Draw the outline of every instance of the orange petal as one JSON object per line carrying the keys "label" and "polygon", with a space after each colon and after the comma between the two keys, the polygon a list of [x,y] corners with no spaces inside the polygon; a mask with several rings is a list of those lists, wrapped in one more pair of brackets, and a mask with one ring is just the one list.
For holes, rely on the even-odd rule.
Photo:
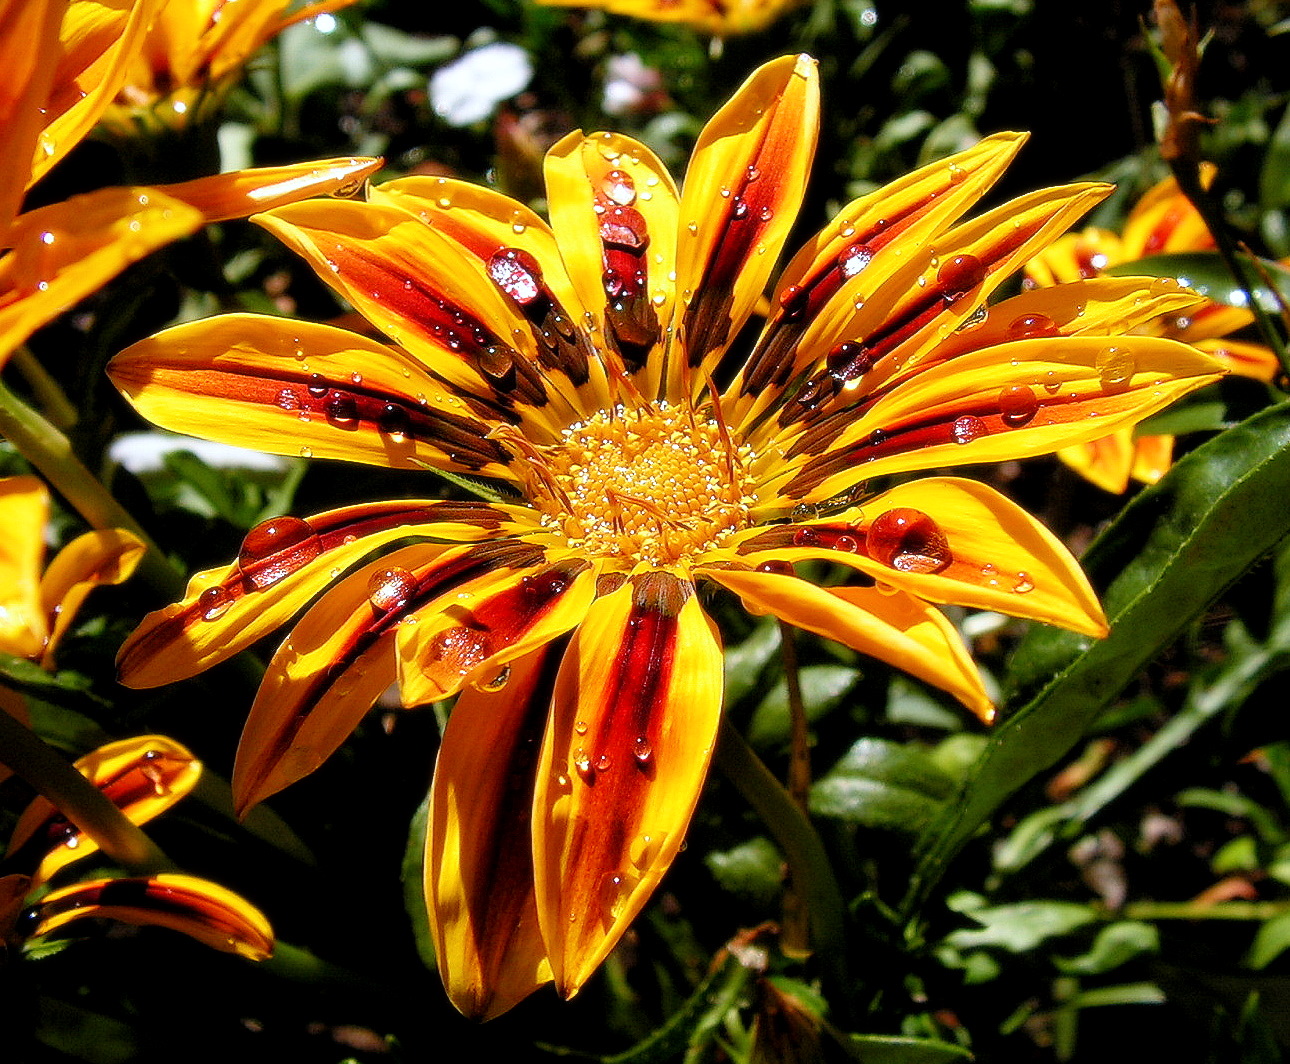
{"label": "orange petal", "polygon": [[40,575],[44,552],[44,535],[49,506],[48,491],[39,479],[28,476],[0,478],[0,513],[6,533],[0,539],[0,611],[0,651],[20,657],[35,658],[43,652],[48,635],[48,620],[40,595]]}
{"label": "orange petal", "polygon": [[969,606],[1042,621],[1100,637],[1106,632],[1105,618],[1088,581],[1067,549],[1031,516],[995,490],[979,482],[956,478],[930,477],[906,483],[865,501],[862,506],[819,522],[774,527],[747,538],[736,548],[743,560],[754,564],[763,559],[793,562],[823,558],[858,570],[878,581],[931,601]]}
{"label": "orange petal", "polygon": [[71,624],[85,599],[95,587],[120,584],[130,577],[145,553],[145,545],[135,534],[121,529],[89,531],[71,542],[56,555],[48,567],[41,582],[42,603],[49,622],[49,636],[41,662],[43,667],[52,669],[56,647]]}
{"label": "orange petal", "polygon": [[539,917],[556,985],[567,998],[578,991],[641,910],[678,851],[703,784],[714,743],[721,708],[722,660],[718,636],[688,581],[663,572],[648,572],[635,577],[595,603],[571,642],[557,678],[552,713],[542,745],[534,804],[535,880]]}
{"label": "orange petal", "polygon": [[164,427],[266,452],[354,461],[397,468],[419,469],[428,465],[506,479],[510,453],[487,435],[493,423],[492,411],[476,411],[461,398],[443,388],[402,352],[353,332],[324,325],[249,314],[230,314],[180,325],[136,343],[110,361],[108,375],[145,417]]}
{"label": "orange petal", "polygon": [[346,196],[360,189],[365,179],[381,168],[382,159],[343,157],[282,166],[245,169],[179,183],[158,186],[158,191],[186,203],[200,211],[208,223],[244,217],[311,197],[332,194]]}
{"label": "orange petal", "polygon": [[909,254],[948,227],[950,223],[991,188],[1025,141],[1025,134],[1003,133],[986,138],[970,149],[924,167],[848,205],[794,256],[777,281],[770,316],[754,351],[731,390],[732,416],[752,416],[765,406],[775,389],[784,387],[809,364],[810,348],[803,348],[799,341],[819,310],[840,290],[852,291],[861,285],[871,293],[906,260]]}
{"label": "orange petal", "polygon": [[[166,736],[147,735],[110,743],[77,760],[74,766],[135,824],[146,823],[190,793],[200,777],[201,765],[185,747]],[[32,842],[44,856],[32,880],[39,886],[65,866],[99,850],[93,838],[80,832],[50,801],[38,796],[18,819],[6,851],[10,854]]]}
{"label": "orange petal", "polygon": [[[117,659],[122,682],[133,687],[151,687],[191,676],[239,652],[284,623],[349,565],[381,546],[405,537],[420,536],[463,542],[498,535],[506,515],[482,503],[402,500],[339,508],[307,519],[290,517],[272,518],[256,526],[245,538],[238,560],[221,569],[198,573],[191,579],[184,600],[149,614],[122,647]],[[448,550],[448,545],[420,547],[427,556]]]}
{"label": "orange petal", "polygon": [[240,896],[204,879],[178,874],[160,874],[144,879],[96,879],[48,893],[28,915],[31,927],[26,936],[32,938],[50,934],[76,920],[87,918],[109,918],[136,925],[166,927],[186,934],[215,949],[256,960],[266,960],[274,950],[273,930],[264,915]]}
{"label": "orange petal", "polygon": [[454,1005],[468,1017],[484,1020],[500,1015],[551,978],[534,899],[530,813],[536,757],[550,702],[556,652],[545,648],[512,662],[508,684],[500,690],[466,689],[454,707],[439,750],[431,794],[425,853],[425,893],[441,978]]}
{"label": "orange petal", "polygon": [[95,290],[126,267],[166,244],[196,231],[204,220],[196,210],[153,189],[109,187],[23,214],[15,221],[8,239],[12,250],[0,260],[0,366],[33,332]]}
{"label": "orange petal", "polygon": [[545,170],[551,218],[571,280],[577,286],[581,303],[594,313],[596,324],[611,341],[642,396],[658,397],[663,356],[657,345],[665,339],[666,326],[673,316],[679,194],[667,169],[650,150],[630,137],[605,132],[586,136],[574,131],[547,152]]}
{"label": "orange petal", "polygon": [[[541,257],[556,271],[562,270],[546,225],[528,209],[507,199],[507,215],[518,215],[507,246],[460,242],[451,230],[440,231],[392,202],[301,202],[254,218],[309,261],[317,273],[372,323],[437,374],[465,392],[483,398],[507,411],[520,410],[541,423],[542,408],[561,397],[561,390],[547,384],[548,371],[566,379],[574,390],[588,382],[595,356],[580,328],[580,312],[562,306],[547,285]],[[501,197],[472,192],[470,199],[474,216]]]}
{"label": "orange petal", "polygon": [[31,178],[29,170],[16,162],[33,157],[45,120],[44,105],[48,98],[56,66],[48,59],[56,45],[61,15],[66,5],[52,0],[11,1],[0,7],[0,70],[4,71],[4,83],[0,87],[0,151],[8,162],[0,171],[0,233],[5,233],[16,216]]}
{"label": "orange petal", "polygon": [[1107,436],[1056,451],[1057,457],[1066,465],[1098,487],[1113,494],[1122,494],[1127,490],[1134,461],[1135,449],[1132,428],[1126,428]]}
{"label": "orange petal", "polygon": [[313,771],[340,745],[396,677],[396,642],[399,623],[428,603],[494,571],[532,567],[541,561],[541,551],[521,543],[505,541],[447,549],[422,544],[401,549],[343,579],[307,611],[270,663],[243,731],[232,781],[236,807],[240,815],[265,798]]}
{"label": "orange petal", "polygon": [[914,596],[892,588],[860,587],[821,588],[794,576],[766,571],[744,571],[714,568],[702,574],[739,595],[747,608],[759,614],[770,613],[787,622],[843,644],[872,657],[885,661],[932,685],[950,692],[982,720],[990,722],[994,711],[969,652],[954,627],[939,611]]}
{"label": "orange petal", "polygon": [[[681,205],[676,288],[681,294],[674,321],[681,350],[674,356],[669,394],[675,397],[686,390],[685,375],[702,364],[712,373],[724,350],[740,330],[764,290],[800,208],[818,134],[819,86],[815,61],[806,56],[787,56],[766,64],[756,71],[706,126],[697,143],[684,181]],[[703,384],[702,374],[694,374],[693,388]]]}
{"label": "orange petal", "polygon": [[580,624],[593,600],[599,567],[582,558],[568,558],[538,569],[492,573],[470,583],[457,585],[450,595],[431,601],[400,625],[397,638],[397,656],[400,694],[405,707],[443,700],[471,683],[488,689],[507,682],[509,662],[540,647]]}

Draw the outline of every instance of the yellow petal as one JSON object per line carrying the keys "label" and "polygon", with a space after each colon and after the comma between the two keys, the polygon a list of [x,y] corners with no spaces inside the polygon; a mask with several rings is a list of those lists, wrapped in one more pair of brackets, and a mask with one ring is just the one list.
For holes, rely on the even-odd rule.
{"label": "yellow petal", "polygon": [[801,205],[818,134],[819,86],[815,61],[806,56],[787,56],[761,66],[706,126],[697,143],[684,182],[681,204],[676,288],[681,294],[674,320],[680,350],[671,356],[669,394],[674,397],[703,385],[702,374],[685,377],[702,364],[711,373],[724,350],[735,337],[762,294]]}
{"label": "yellow petal", "polygon": [[144,879],[99,879],[73,885],[47,894],[30,914],[31,926],[28,937],[40,937],[83,918],[106,918],[141,926],[160,926],[182,932],[215,949],[255,960],[266,960],[274,950],[273,930],[264,915],[240,896],[207,880],[181,874],[160,874]]}
{"label": "yellow petal", "polygon": [[44,534],[49,506],[49,492],[37,478],[28,476],[0,478],[0,512],[6,532],[0,541],[0,651],[21,657],[34,658],[43,652],[48,635],[47,616],[42,604],[40,590],[41,567],[44,555]]}
{"label": "yellow petal", "polygon": [[[482,503],[400,500],[339,508],[307,519],[284,517],[263,521],[247,534],[236,562],[222,568],[199,573],[190,580],[184,600],[149,614],[122,647],[118,659],[122,682],[131,687],[150,687],[186,678],[234,655],[284,623],[340,573],[371,551],[404,537],[424,537],[463,542],[499,535],[506,515]],[[423,546],[427,555],[448,550],[448,546]]]}
{"label": "yellow petal", "polygon": [[874,291],[917,249],[948,227],[954,219],[982,197],[1002,174],[1026,139],[1024,134],[1002,133],[986,138],[972,148],[922,168],[850,203],[794,256],[777,281],[768,324],[726,399],[732,419],[753,417],[808,364],[811,349],[799,343],[817,313],[838,291]]}
{"label": "yellow petal", "polygon": [[572,997],[603,960],[644,905],[678,851],[703,783],[715,740],[722,695],[722,658],[718,636],[687,580],[652,571],[635,577],[595,603],[571,642],[557,678],[553,706],[539,760],[534,808],[535,880],[539,917],[557,989]]}
{"label": "yellow petal", "polygon": [[382,159],[343,157],[290,165],[239,170],[184,182],[158,186],[158,191],[186,203],[200,211],[208,222],[239,218],[289,204],[310,197],[330,194],[347,195],[360,188],[365,179],[381,168]]}
{"label": "yellow petal", "polygon": [[767,476],[786,476],[795,465],[802,470],[789,478],[781,493],[808,501],[823,501],[864,478],[952,464],[1029,457],[1095,439],[1140,421],[1183,395],[1222,376],[1218,364],[1189,346],[1149,336],[1101,337],[1072,336],[1021,340],[965,354],[914,375],[851,416],[803,433],[789,450],[792,461],[767,470]]}
{"label": "yellow petal", "polygon": [[823,521],[773,527],[747,538],[736,548],[745,561],[755,564],[763,558],[790,562],[822,558],[859,570],[878,581],[931,601],[969,606],[1042,621],[1092,635],[1106,634],[1105,618],[1088,581],[1067,549],[1031,516],[996,491],[979,482],[956,478],[929,477],[904,484],[864,501],[863,505]]}
{"label": "yellow petal", "polygon": [[651,150],[629,137],[606,132],[585,136],[576,131],[563,138],[546,154],[545,171],[552,226],[559,237],[561,252],[582,304],[595,315],[595,323],[612,342],[641,395],[658,397],[663,355],[658,346],[673,315],[679,194],[669,173]]}
{"label": "yellow petal", "polygon": [[396,468],[421,469],[428,465],[506,479],[510,453],[487,435],[493,421],[486,410],[479,417],[466,401],[431,380],[419,364],[397,350],[353,332],[324,325],[255,315],[233,314],[187,323],[140,341],[109,362],[108,375],[143,415],[163,427],[272,453],[346,460]]}
{"label": "yellow petal", "polygon": [[746,607],[758,613],[770,613],[787,622],[843,644],[872,657],[883,660],[932,685],[950,692],[982,720],[991,721],[994,709],[968,651],[954,627],[940,612],[914,596],[892,588],[860,587],[837,587],[824,589],[785,573],[715,569],[702,571],[704,575],[739,595]]}
{"label": "yellow petal", "polygon": [[534,567],[541,559],[541,552],[520,542],[503,541],[448,549],[425,544],[403,548],[341,580],[308,610],[270,662],[241,737],[232,783],[238,814],[314,770],[344,741],[376,700],[396,679],[396,639],[400,623],[428,603],[493,571]]}
{"label": "yellow petal", "polygon": [[534,899],[530,812],[536,756],[551,697],[551,683],[558,655],[546,647],[511,663],[508,683],[499,690],[466,689],[454,707],[439,750],[431,794],[425,850],[425,893],[440,975],[453,1004],[468,1017],[483,1020],[500,1015],[551,978]]}
{"label": "yellow petal", "polygon": [[[145,824],[190,793],[200,777],[201,765],[183,745],[163,735],[146,735],[110,743],[77,760],[74,766],[135,824]],[[36,886],[43,883],[68,864],[98,851],[98,845],[90,836],[82,834],[52,803],[40,796],[29,805],[18,820],[6,850],[10,854],[31,843],[43,856],[32,880]]]}
{"label": "yellow petal", "polygon": [[1026,262],[1025,273],[1030,282],[1042,286],[1048,286],[1096,277],[1105,269],[1126,260],[1119,235],[1108,230],[1092,227],[1074,233],[1064,234]]}
{"label": "yellow petal", "polygon": [[[544,421],[541,408],[560,401],[559,377],[575,390],[588,382],[596,355],[580,330],[580,312],[561,306],[546,284],[541,254],[555,271],[562,271],[549,231],[535,214],[515,202],[506,210],[524,219],[514,224],[509,247],[460,242],[451,230],[441,230],[391,202],[302,202],[254,218],[309,261],[318,274],[386,335],[456,387],[508,410],[526,411],[539,427]],[[500,197],[472,195],[474,217]]]}
{"label": "yellow petal", "polygon": [[202,216],[189,206],[148,188],[107,188],[23,214],[14,224],[9,240],[13,249],[0,260],[0,366],[34,331],[94,291],[126,267],[166,244],[196,231],[202,224]]}
{"label": "yellow petal", "polygon": [[122,583],[131,576],[146,551],[142,541],[130,531],[111,529],[87,532],[70,543],[52,559],[41,582],[42,603],[50,622],[49,635],[42,660],[43,667],[51,668],[56,647],[74,619],[84,600],[95,587]]}
{"label": "yellow petal", "polygon": [[581,558],[570,558],[539,568],[488,574],[472,583],[458,584],[443,597],[431,601],[399,626],[397,638],[398,681],[403,705],[413,706],[446,699],[470,683],[488,688],[507,682],[511,661],[538,648],[574,628],[583,620],[594,597],[598,567]]}

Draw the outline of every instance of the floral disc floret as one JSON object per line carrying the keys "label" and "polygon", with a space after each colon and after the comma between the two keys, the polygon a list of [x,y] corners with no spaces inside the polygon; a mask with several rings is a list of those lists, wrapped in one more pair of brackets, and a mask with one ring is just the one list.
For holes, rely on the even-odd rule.
{"label": "floral disc floret", "polygon": [[750,468],[754,456],[749,446],[732,437],[724,425],[705,414],[661,401],[655,404],[607,409],[564,429],[560,443],[541,449],[531,460],[534,474],[530,497],[541,512],[541,525],[561,533],[571,547],[596,555],[661,566],[685,562],[720,544],[732,532],[750,526],[750,512],[757,500]]}

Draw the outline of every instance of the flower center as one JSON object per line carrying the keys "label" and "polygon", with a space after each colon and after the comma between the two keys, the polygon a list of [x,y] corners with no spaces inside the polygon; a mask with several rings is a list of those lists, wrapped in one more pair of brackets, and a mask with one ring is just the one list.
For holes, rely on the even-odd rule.
{"label": "flower center", "polygon": [[598,555],[662,565],[680,562],[713,547],[733,531],[749,525],[749,512],[756,499],[750,472],[752,451],[705,415],[661,402],[652,406],[604,411],[565,429],[562,442],[542,449],[532,496],[546,526],[562,533],[571,546]]}

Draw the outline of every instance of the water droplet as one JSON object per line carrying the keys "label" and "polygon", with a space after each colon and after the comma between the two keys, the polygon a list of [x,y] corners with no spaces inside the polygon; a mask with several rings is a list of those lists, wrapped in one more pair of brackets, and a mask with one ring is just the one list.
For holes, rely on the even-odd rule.
{"label": "water droplet", "polygon": [[1051,337],[1060,335],[1060,328],[1054,320],[1046,315],[1039,313],[1032,313],[1019,316],[1010,323],[1007,330],[1007,339],[1012,340],[1019,340],[1043,337]]}
{"label": "water droplet", "polygon": [[313,372],[310,376],[307,388],[309,395],[315,398],[321,398],[327,395],[330,387],[321,374]]}
{"label": "water droplet", "polygon": [[244,575],[258,591],[274,584],[319,556],[321,552],[321,544],[312,526],[306,521],[299,518],[284,516],[263,521],[248,532],[242,543],[238,558],[238,564]]}
{"label": "water droplet", "polygon": [[514,248],[503,248],[494,253],[488,260],[487,269],[492,280],[504,294],[521,307],[529,307],[543,296],[544,290],[541,267],[533,256],[525,250]]}
{"label": "water droplet", "polygon": [[853,341],[845,341],[834,346],[826,357],[826,366],[830,374],[840,382],[852,381],[870,371],[873,365],[872,355],[864,345]]}
{"label": "water droplet", "polygon": [[605,916],[611,920],[616,918],[620,913],[627,894],[623,877],[616,873],[609,873],[603,879],[599,888],[599,899]]}
{"label": "water droplet", "polygon": [[575,733],[581,736],[587,734],[588,726],[586,722],[582,720],[577,720],[574,725],[574,729]]}
{"label": "water droplet", "polygon": [[630,175],[625,171],[618,169],[613,169],[606,174],[601,183],[601,190],[608,199],[621,206],[629,206],[636,200],[636,193],[634,183]]}
{"label": "water droplet", "polygon": [[412,572],[403,567],[390,567],[374,571],[369,577],[367,591],[369,602],[378,611],[384,613],[403,608],[415,594],[418,586],[418,580]]}
{"label": "water droplet", "polygon": [[480,685],[482,690],[491,692],[503,690],[509,681],[511,674],[511,667],[505,664],[493,677]]}
{"label": "water droplet", "polygon": [[603,772],[608,770],[611,766],[611,758],[605,753],[600,754],[595,763],[595,767],[598,772]]}
{"label": "water droplet", "polygon": [[788,576],[795,576],[795,571],[792,564],[786,561],[776,560],[771,560],[760,563],[757,567],[757,572],[773,575]]}
{"label": "water droplet", "polygon": [[1014,593],[1025,594],[1034,590],[1035,585],[1029,573],[1025,571],[1019,571],[1017,575],[1017,579],[1012,589]]}
{"label": "water droplet", "polygon": [[288,388],[284,388],[279,391],[276,400],[276,405],[281,409],[288,412],[297,410],[299,407],[299,398],[297,394],[293,389]]}
{"label": "water droplet", "polygon": [[1027,385],[1012,385],[1001,390],[998,399],[1000,414],[1005,424],[1014,427],[1025,425],[1034,418],[1039,409],[1039,401],[1033,389]]}
{"label": "water droplet", "polygon": [[968,171],[956,164],[951,164],[948,169],[948,176],[950,185],[957,185],[962,183],[968,177]]}
{"label": "water droplet", "polygon": [[410,422],[408,413],[402,406],[392,403],[386,403],[377,417],[377,427],[383,433],[392,437],[396,440],[403,440],[408,432]]}
{"label": "water droplet", "polygon": [[647,223],[643,215],[632,206],[615,206],[607,211],[600,217],[598,226],[600,238],[605,244],[635,252],[643,250],[648,244],[649,240]]}
{"label": "water droplet", "polygon": [[971,415],[963,415],[956,420],[952,428],[952,435],[955,443],[963,445],[970,443],[987,434],[988,430],[986,425],[981,418]]}
{"label": "water droplet", "polygon": [[838,256],[837,265],[844,279],[848,279],[857,275],[865,269],[873,259],[874,251],[866,244],[853,244],[844,249]]}
{"label": "water droplet", "polygon": [[590,783],[594,781],[595,774],[589,757],[583,748],[579,747],[573,751],[572,757],[574,769],[579,777],[585,782]]}
{"label": "water droplet", "polygon": [[1132,352],[1125,348],[1111,345],[1099,351],[1095,358],[1095,368],[1104,390],[1123,390],[1128,387],[1136,368],[1136,363]]}
{"label": "water droplet", "polygon": [[197,605],[201,618],[205,621],[212,621],[225,614],[235,601],[234,596],[224,588],[218,585],[214,585],[205,589],[199,596],[197,600]]}
{"label": "water droplet", "polygon": [[633,755],[637,762],[643,765],[649,763],[653,756],[653,747],[647,737],[643,736],[638,736],[633,743]]}
{"label": "water droplet", "polygon": [[326,401],[324,405],[324,412],[327,419],[331,424],[338,428],[351,429],[359,424],[357,404],[353,396],[347,393],[336,391]]}
{"label": "water droplet", "polygon": [[876,560],[900,571],[920,574],[937,573],[948,567],[954,560],[945,535],[933,518],[918,509],[902,507],[884,512],[873,520],[866,532],[866,543],[869,555]]}
{"label": "water droplet", "polygon": [[461,625],[444,630],[433,637],[426,648],[426,658],[423,664],[423,671],[434,680],[445,684],[460,680],[492,653],[490,641],[486,633]]}
{"label": "water droplet", "polygon": [[938,286],[944,299],[948,302],[955,302],[981,283],[985,278],[988,272],[981,260],[974,255],[965,253],[956,255],[939,266],[936,277]]}

